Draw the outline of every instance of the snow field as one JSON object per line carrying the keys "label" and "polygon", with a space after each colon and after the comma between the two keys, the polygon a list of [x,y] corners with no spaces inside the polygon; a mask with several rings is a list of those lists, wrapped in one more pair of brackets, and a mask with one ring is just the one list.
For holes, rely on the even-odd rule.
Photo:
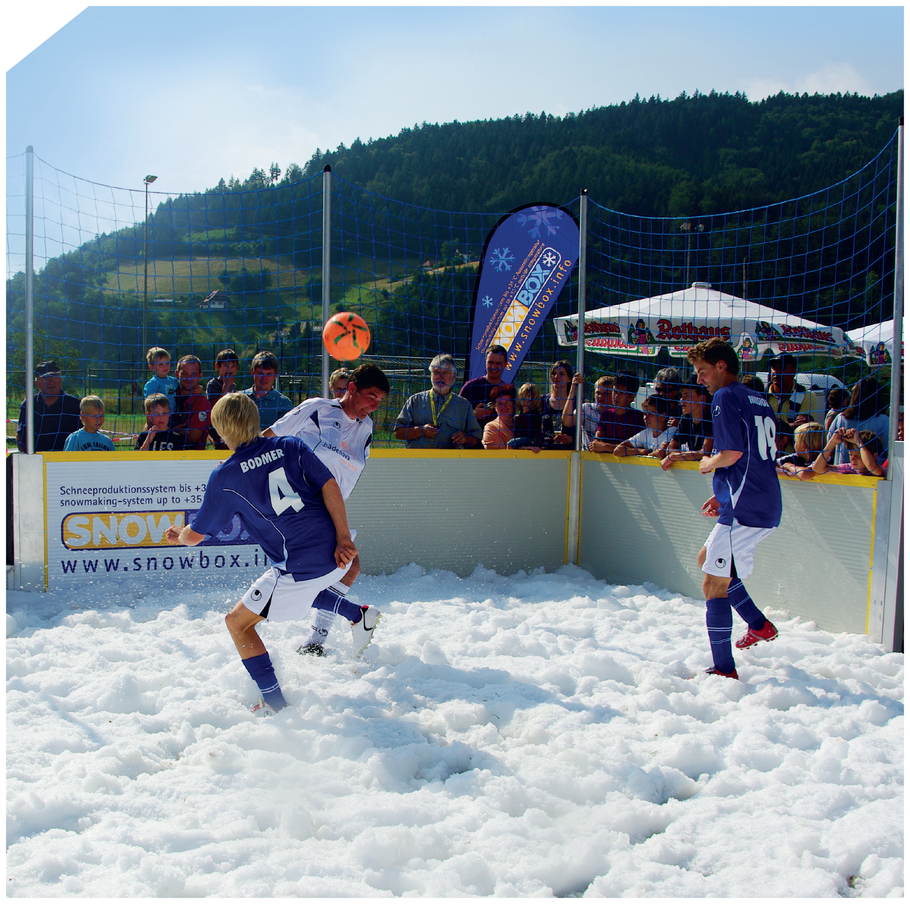
{"label": "snow field", "polygon": [[771,609],[781,637],[736,655],[742,682],[699,674],[710,663],[702,603],[652,587],[611,587],[573,566],[502,577],[479,566],[468,580],[412,565],[388,576],[360,578],[351,596],[384,612],[375,640],[359,662],[352,661],[347,623],[336,621],[324,660],[296,655],[305,626],[289,623],[260,626],[291,707],[271,719],[256,719],[246,709],[259,697],[237,656],[222,620],[240,593],[154,582],[109,582],[39,594],[9,594],[7,622],[7,894],[12,897],[537,896],[758,897],[901,896],[903,889],[903,658],[854,635],[832,635]]}

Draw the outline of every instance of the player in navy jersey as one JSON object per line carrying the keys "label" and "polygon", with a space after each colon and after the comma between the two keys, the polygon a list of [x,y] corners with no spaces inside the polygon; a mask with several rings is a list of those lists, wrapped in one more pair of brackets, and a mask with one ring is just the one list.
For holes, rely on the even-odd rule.
{"label": "player in navy jersey", "polygon": [[712,406],[714,452],[700,461],[699,469],[702,474],[713,473],[713,495],[702,507],[703,515],[719,519],[696,559],[704,574],[703,586],[706,602],[706,621],[714,666],[706,672],[738,679],[731,650],[733,608],[749,625],[746,634],[736,642],[737,649],[745,649],[763,640],[772,641],[778,631],[756,606],[741,581],[753,571],[754,551],[758,543],[776,529],[781,520],[782,500],[776,466],[776,420],[765,396],[745,387],[739,380],[739,362],[733,347],[716,337],[694,346],[687,354],[700,383],[713,393]]}
{"label": "player in navy jersey", "polygon": [[[282,621],[305,618],[321,591],[344,575],[357,554],[340,490],[333,476],[301,440],[294,437],[264,438],[260,432],[259,410],[251,398],[238,392],[219,398],[211,415],[216,430],[233,454],[211,473],[202,504],[190,526],[168,528],[165,536],[169,543],[193,546],[218,533],[238,515],[247,532],[261,545],[272,566],[251,586],[226,618],[227,626],[245,667],[262,692],[263,699],[252,711],[267,715],[286,706],[269,654],[255,628],[262,620]],[[336,596],[327,604],[352,623],[355,657],[368,645],[380,616],[375,608],[357,605]]]}

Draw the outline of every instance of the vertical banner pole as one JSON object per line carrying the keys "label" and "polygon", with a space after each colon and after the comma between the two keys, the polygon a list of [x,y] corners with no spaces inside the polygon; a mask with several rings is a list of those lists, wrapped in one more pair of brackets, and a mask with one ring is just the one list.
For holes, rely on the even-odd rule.
{"label": "vertical banner pole", "polygon": [[[331,264],[331,167],[326,164],[323,175],[322,266],[322,327],[330,317],[330,294],[331,286],[330,282]],[[322,348],[322,357],[321,394],[325,399],[329,393],[329,383],[330,365],[328,352],[320,341]],[[322,328],[320,326],[319,335],[321,341]]]}
{"label": "vertical banner pole", "polygon": [[[579,385],[576,391],[576,424],[575,447],[570,457],[569,475],[566,562],[577,565],[579,560],[581,472],[581,438],[584,427],[582,406],[584,387]],[[584,361],[584,333],[583,329],[585,308],[586,275],[587,195],[584,189],[580,198],[578,270],[579,270],[578,296],[578,337],[576,357],[576,372],[583,373]]]}
{"label": "vertical banner pole", "polygon": [[[583,329],[585,310],[586,288],[586,247],[588,208],[587,190],[583,189],[580,197],[578,270],[579,274],[578,289],[578,337],[576,353],[576,373],[583,373],[584,365],[584,333]],[[579,452],[582,448],[583,423],[582,408],[584,393],[584,388],[581,384],[576,391],[576,423],[575,450]]]}
{"label": "vertical banner pole", "polygon": [[34,173],[33,148],[30,144],[26,149],[25,224],[25,315],[26,325],[25,348],[25,390],[27,425],[26,432],[27,454],[34,454],[34,391],[33,386],[34,364]]}
{"label": "vertical banner pole", "polygon": [[[904,120],[902,116],[899,121],[898,134],[895,245],[895,267],[893,307],[893,343],[891,369],[889,444],[889,451],[896,440],[899,408],[902,402],[901,393],[902,359],[903,268],[904,258],[903,250],[904,234],[903,209],[904,205],[903,150]],[[892,480],[892,474],[889,469],[888,480]]]}

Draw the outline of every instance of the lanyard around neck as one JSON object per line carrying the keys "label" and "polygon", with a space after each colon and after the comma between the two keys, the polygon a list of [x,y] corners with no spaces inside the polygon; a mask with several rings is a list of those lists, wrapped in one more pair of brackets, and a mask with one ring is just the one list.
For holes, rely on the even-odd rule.
{"label": "lanyard around neck", "polygon": [[452,396],[452,390],[447,394],[445,400],[437,413],[436,409],[435,396],[436,395],[435,391],[431,390],[430,395],[431,410],[432,416],[433,426],[438,426],[438,420],[451,400]]}

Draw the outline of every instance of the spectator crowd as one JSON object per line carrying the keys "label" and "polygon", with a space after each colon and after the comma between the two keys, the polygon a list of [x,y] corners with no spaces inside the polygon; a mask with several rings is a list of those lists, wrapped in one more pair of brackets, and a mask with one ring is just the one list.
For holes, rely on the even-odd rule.
{"label": "spectator crowd", "polygon": [[[629,369],[595,380],[592,399],[577,406],[578,390],[586,382],[565,359],[551,365],[546,393],[532,382],[517,386],[503,381],[509,353],[501,344],[487,348],[484,376],[465,381],[457,392],[459,369],[452,354],[440,353],[427,364],[428,388],[408,397],[394,423],[394,436],[412,450],[524,449],[534,452],[572,448],[580,415],[582,449],[601,455],[653,457],[665,471],[680,462],[699,462],[713,453],[711,393],[693,374],[684,378],[677,367],[666,367],[656,374],[639,409],[634,404],[641,387],[639,376]],[[796,357],[783,353],[771,358],[768,390],[759,377],[742,375],[743,386],[766,400],[773,414],[778,473],[804,481],[825,473],[883,476],[887,468],[889,432],[888,393],[872,374],[848,389],[835,385],[826,393],[798,385]],[[169,351],[154,346],[145,356],[151,375],[144,388],[145,431],[130,438],[135,449],[144,453],[227,448],[211,422],[211,409],[223,396],[240,391],[255,403],[263,432],[295,408],[293,402],[277,388],[280,361],[269,351],[259,351],[250,363],[251,386],[241,390],[237,378],[241,360],[233,349],[224,349],[215,356],[213,376],[204,384],[202,361],[191,354],[179,358],[172,376]],[[55,361],[45,361],[34,368],[34,451],[114,451],[114,444],[104,431],[104,401],[94,394],[79,399],[64,392],[62,371]],[[346,397],[349,374],[343,368],[330,374],[330,397],[340,400]],[[17,448],[26,452],[27,403],[22,401],[17,428]],[[902,407],[898,435],[902,439]]]}

